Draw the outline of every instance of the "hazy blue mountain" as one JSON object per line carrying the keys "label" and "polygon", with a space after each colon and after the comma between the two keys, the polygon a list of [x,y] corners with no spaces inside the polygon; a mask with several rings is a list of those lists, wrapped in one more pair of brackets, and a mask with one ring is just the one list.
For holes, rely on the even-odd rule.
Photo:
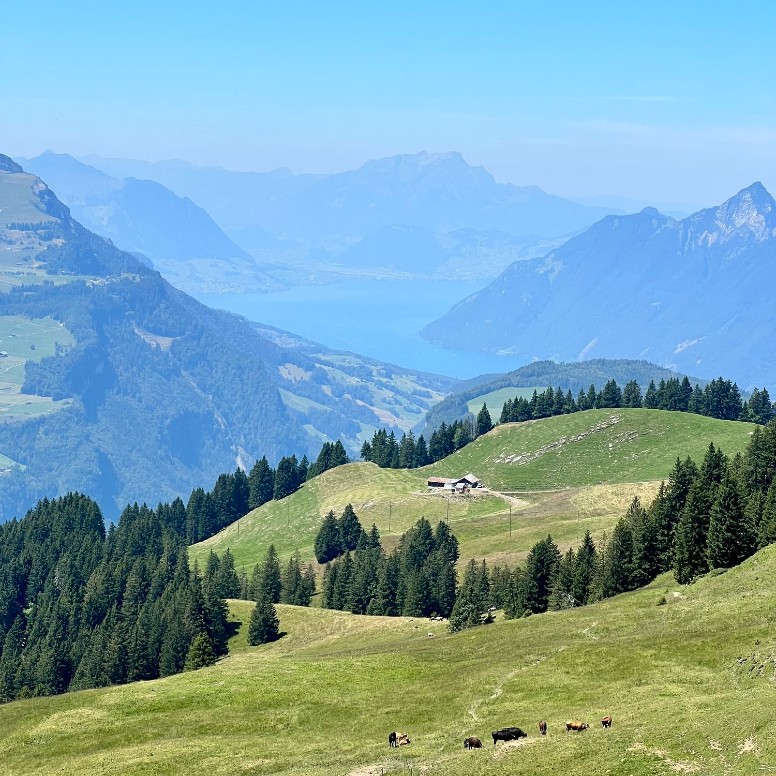
{"label": "hazy blue mountain", "polygon": [[249,466],[264,453],[273,461],[288,453],[316,455],[323,440],[340,438],[353,453],[377,426],[392,425],[398,432],[415,424],[456,382],[333,351],[223,311],[209,309],[177,289],[131,255],[82,227],[39,177],[25,173],[7,157],[0,157],[0,270],[6,291],[0,294],[0,331],[4,380],[0,397],[0,520],[19,514],[40,498],[78,489],[98,499],[109,517],[128,502],[169,500],[198,486],[210,487],[219,473]]}
{"label": "hazy blue mountain", "polygon": [[469,165],[459,153],[430,154],[423,152],[370,161],[357,170],[328,175],[295,175],[284,169],[265,173],[244,173],[171,161],[150,164],[134,161],[86,157],[89,163],[111,174],[141,176],[156,180],[178,193],[200,202],[229,233],[255,226],[281,239],[334,244],[343,240],[365,237],[380,229],[399,225],[422,228],[441,234],[458,229],[497,230],[521,237],[536,235],[555,238],[588,226],[611,209],[587,206],[548,194],[535,186],[520,187],[496,182],[486,169]]}
{"label": "hazy blue mountain", "polygon": [[712,377],[722,374],[737,380],[742,387],[776,385],[776,312],[769,294],[776,285],[776,207],[772,196],[757,182],[718,207],[708,208],[677,222],[649,207],[635,215],[607,217],[542,258],[514,263],[489,286],[463,300],[422,332],[427,340],[448,347],[513,353],[525,358],[582,359],[589,357],[641,357],[682,371]]}
{"label": "hazy blue mountain", "polygon": [[248,255],[230,239],[204,210],[187,197],[180,197],[158,182],[130,177],[123,179],[115,178],[68,155],[49,152],[23,162],[25,169],[37,175],[56,191],[77,220],[96,233],[109,238],[121,249],[146,255],[153,259],[249,259]]}

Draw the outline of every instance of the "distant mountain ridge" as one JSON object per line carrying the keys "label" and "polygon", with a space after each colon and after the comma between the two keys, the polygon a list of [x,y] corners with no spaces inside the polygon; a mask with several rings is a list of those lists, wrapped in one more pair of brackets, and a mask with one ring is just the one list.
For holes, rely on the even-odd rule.
{"label": "distant mountain ridge", "polygon": [[425,339],[443,346],[519,354],[524,357],[569,360],[591,357],[642,358],[689,373],[712,377],[723,374],[737,380],[744,387],[776,384],[776,315],[768,291],[776,282],[776,203],[761,183],[754,183],[719,206],[705,209],[677,222],[650,207],[630,216],[608,216],[543,257],[514,263],[484,290],[468,297],[422,331]]}
{"label": "distant mountain ridge", "polygon": [[37,175],[53,188],[70,208],[75,218],[89,229],[111,240],[123,250],[144,254],[152,259],[249,259],[247,253],[230,239],[203,209],[186,197],[181,198],[158,182],[133,178],[117,179],[66,154],[58,154],[48,151],[37,157],[23,160],[26,169]]}
{"label": "distant mountain ridge", "polygon": [[[112,175],[150,178],[203,205],[228,234],[264,262],[284,260],[306,266],[370,270],[381,268],[423,275],[452,271],[461,277],[469,260],[482,263],[482,271],[492,277],[512,261],[544,252],[570,234],[585,228],[613,209],[584,205],[546,193],[537,187],[497,183],[486,169],[468,164],[458,152],[433,154],[424,152],[368,161],[358,169],[332,174],[293,174],[284,169],[261,173],[228,171],[220,168],[200,167],[173,160],[151,164],[130,160],[104,159],[91,155],[83,160]],[[463,230],[476,235],[475,248],[459,252],[454,234]],[[392,230],[402,230],[402,240],[385,244],[382,238]],[[492,239],[496,233],[509,239]]]}

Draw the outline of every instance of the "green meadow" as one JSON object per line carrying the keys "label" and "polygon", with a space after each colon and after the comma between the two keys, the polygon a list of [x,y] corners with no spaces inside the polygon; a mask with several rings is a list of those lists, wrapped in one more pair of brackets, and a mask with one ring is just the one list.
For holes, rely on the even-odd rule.
{"label": "green meadow", "polygon": [[54,401],[50,398],[22,393],[21,388],[24,381],[24,370],[27,360],[39,361],[43,358],[54,354],[58,345],[66,348],[75,343],[70,333],[62,324],[50,317],[33,319],[22,316],[2,316],[0,320],[0,355],[0,372],[0,418],[28,417],[47,413],[69,404],[69,400]]}
{"label": "green meadow", "polygon": [[[613,526],[636,495],[647,505],[679,455],[701,459],[711,441],[730,455],[745,449],[754,426],[681,413],[633,409],[627,410],[596,410],[526,423],[502,425],[441,462],[416,470],[389,470],[366,463],[352,463],[324,473],[284,500],[269,502],[190,550],[191,559],[203,563],[212,549],[220,555],[229,547],[239,569],[262,561],[271,543],[283,558],[298,550],[303,561],[313,560],[313,543],[323,516],[332,508],[338,515],[350,502],[365,529],[376,523],[387,550],[422,516],[434,523],[447,520],[461,543],[461,559],[484,558],[491,562],[513,564],[522,559],[536,541],[551,533],[562,549],[578,544],[588,529],[596,539]],[[464,497],[426,488],[428,476],[460,476],[472,471],[499,494],[476,490]]]}
{"label": "green meadow", "polygon": [[[502,776],[509,774],[616,774],[638,776],[692,772],[709,776],[768,772],[776,765],[776,722],[772,711],[776,676],[776,547],[770,546],[737,568],[681,588],[667,574],[645,589],[579,609],[493,624],[452,635],[441,624],[407,618],[376,618],[324,610],[278,606],[284,638],[270,645],[248,648],[244,634],[251,607],[248,602],[231,602],[232,616],[242,624],[228,656],[213,667],[151,682],[14,702],[0,707],[0,774],[262,774],[374,776],[391,773]],[[529,738],[493,746],[489,732],[504,726],[520,726]],[[408,731],[412,744],[397,751],[387,748],[387,733],[392,730]],[[592,727],[581,733],[565,733],[566,719],[586,720]],[[463,738],[472,735],[482,738],[483,750],[464,751]],[[603,731],[598,720],[611,713],[614,727]],[[548,722],[548,735],[540,738],[537,728],[540,719]]]}

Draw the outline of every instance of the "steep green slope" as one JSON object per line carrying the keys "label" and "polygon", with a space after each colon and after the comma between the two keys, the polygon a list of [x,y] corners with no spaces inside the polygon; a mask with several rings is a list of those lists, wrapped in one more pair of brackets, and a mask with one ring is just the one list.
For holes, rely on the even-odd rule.
{"label": "steep green slope", "polygon": [[[371,464],[352,464],[334,469],[305,484],[300,491],[279,502],[269,502],[213,537],[191,548],[191,557],[204,562],[211,549],[220,554],[230,547],[238,566],[261,562],[271,542],[283,556],[298,549],[304,561],[313,558],[312,545],[322,517],[332,508],[337,514],[350,502],[366,529],[375,522],[388,547],[422,515],[432,521],[449,520],[461,542],[462,557],[484,557],[500,563],[518,560],[540,538],[551,532],[562,547],[578,543],[587,529],[595,536],[612,527],[636,494],[647,504],[655,493],[656,481],[666,478],[677,456],[701,459],[711,441],[730,456],[745,449],[754,425],[714,420],[697,415],[650,410],[595,410],[528,423],[503,425],[444,460],[419,470],[386,470]],[[428,476],[458,477],[473,471],[492,490],[519,493],[519,498],[500,498],[475,490],[468,497],[426,488]],[[512,510],[512,534],[508,528]]]}
{"label": "steep green slope", "polygon": [[[681,589],[664,576],[646,589],[580,609],[491,625],[450,636],[439,623],[353,616],[339,612],[279,607],[285,638],[267,647],[248,648],[238,635],[234,653],[214,667],[158,681],[18,702],[0,708],[0,773],[181,774],[195,770],[212,774],[254,773],[371,776],[409,769],[432,774],[486,776],[605,773],[650,776],[675,773],[742,774],[763,772],[776,763],[776,725],[772,712],[773,681],[776,676],[776,599],[771,582],[776,571],[776,547],[769,547],[737,568]],[[517,724],[530,734],[518,744],[490,743],[490,730]],[[389,751],[386,733],[398,729],[410,732],[411,746]],[[565,733],[565,720],[577,718],[592,724],[585,733]],[[472,734],[483,739],[484,750],[464,752],[461,739]],[[235,601],[233,611],[245,622],[250,605]],[[614,716],[613,728],[603,731],[597,721],[606,713]],[[536,725],[541,718],[548,722],[548,736],[539,738]]]}

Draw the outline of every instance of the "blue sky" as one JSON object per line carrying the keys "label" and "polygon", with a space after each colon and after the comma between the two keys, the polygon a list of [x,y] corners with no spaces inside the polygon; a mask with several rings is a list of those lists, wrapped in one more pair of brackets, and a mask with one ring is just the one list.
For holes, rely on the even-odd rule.
{"label": "blue sky", "polygon": [[776,194],[776,2],[753,0],[744,5],[716,2],[425,2],[358,3],[354,2],[132,2],[10,3],[3,10],[4,35],[0,51],[0,152],[29,157],[49,148],[61,152],[147,159],[177,158],[249,171],[286,167],[296,172],[329,172],[357,167],[370,158],[421,151],[459,150],[471,164],[483,164],[499,181],[538,185],[554,193],[575,196],[618,195],[662,203],[715,204],[758,178]]}

